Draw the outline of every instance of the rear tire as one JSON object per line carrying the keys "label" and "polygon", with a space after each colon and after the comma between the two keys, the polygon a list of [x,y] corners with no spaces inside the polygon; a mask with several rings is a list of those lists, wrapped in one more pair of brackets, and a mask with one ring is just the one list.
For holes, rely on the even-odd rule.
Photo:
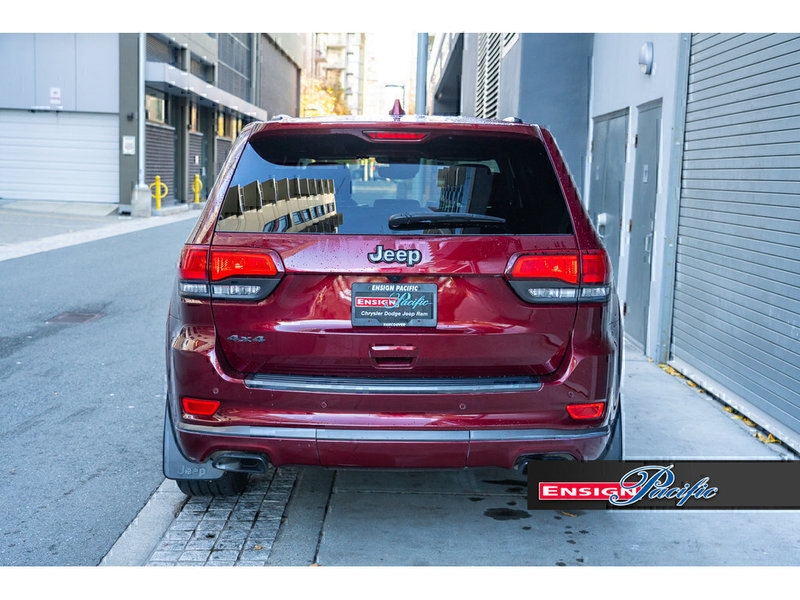
{"label": "rear tire", "polygon": [[222,477],[212,480],[197,480],[179,479],[175,480],[180,490],[188,496],[224,496],[237,495],[243,492],[246,487],[248,479],[248,473],[242,473],[226,472]]}

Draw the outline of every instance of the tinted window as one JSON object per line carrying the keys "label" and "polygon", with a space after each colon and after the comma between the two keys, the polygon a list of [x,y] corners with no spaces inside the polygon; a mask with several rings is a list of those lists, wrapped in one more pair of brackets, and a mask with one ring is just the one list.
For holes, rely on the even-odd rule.
{"label": "tinted window", "polygon": [[[572,234],[572,225],[563,195],[544,146],[536,139],[517,140],[484,136],[437,135],[420,142],[372,142],[348,133],[321,135],[273,135],[254,140],[245,148],[225,198],[218,225],[220,231],[247,231],[358,234],[429,234],[433,235]],[[396,215],[412,216],[399,227]]]}

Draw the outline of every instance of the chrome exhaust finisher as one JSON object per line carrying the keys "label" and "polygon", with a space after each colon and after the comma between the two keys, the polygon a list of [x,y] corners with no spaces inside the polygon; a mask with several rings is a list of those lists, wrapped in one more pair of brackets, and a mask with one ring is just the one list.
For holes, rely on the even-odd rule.
{"label": "chrome exhaust finisher", "polygon": [[517,458],[513,468],[521,474],[526,475],[529,462],[559,460],[565,460],[572,461],[577,460],[573,455],[566,453],[550,453],[546,454],[540,454],[524,455]]}
{"label": "chrome exhaust finisher", "polygon": [[234,452],[224,452],[216,455],[212,459],[212,465],[219,470],[232,472],[247,473],[266,473],[269,466],[269,461],[263,455]]}

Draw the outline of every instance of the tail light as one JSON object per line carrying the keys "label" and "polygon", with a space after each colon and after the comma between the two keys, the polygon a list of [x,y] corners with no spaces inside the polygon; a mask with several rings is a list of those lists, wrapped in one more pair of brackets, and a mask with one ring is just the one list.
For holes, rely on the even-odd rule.
{"label": "tail light", "polygon": [[217,250],[202,246],[186,246],[182,251],[179,264],[179,292],[182,297],[200,299],[235,300],[247,300],[258,301],[267,297],[277,286],[283,274],[283,267],[278,254],[270,250],[259,251],[243,250]]}
{"label": "tail light", "polygon": [[606,302],[610,296],[610,266],[606,252],[602,249],[580,252],[551,254],[525,254],[513,256],[506,271],[507,280],[520,298],[531,303]]}

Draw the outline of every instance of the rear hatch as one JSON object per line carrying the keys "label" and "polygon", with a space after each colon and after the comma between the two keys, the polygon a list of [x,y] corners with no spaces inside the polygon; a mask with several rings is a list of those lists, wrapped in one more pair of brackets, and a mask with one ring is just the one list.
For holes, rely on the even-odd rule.
{"label": "rear hatch", "polygon": [[[224,265],[211,275],[220,285],[211,300],[220,353],[232,368],[246,374],[256,373],[340,377],[472,377],[542,375],[556,370],[568,346],[576,313],[577,291],[577,275],[578,249],[566,203],[546,151],[534,128],[521,127],[512,133],[401,126],[352,126],[314,131],[273,129],[254,134],[244,151],[223,202],[212,243],[212,264]],[[258,293],[255,299],[235,299],[224,292],[226,282],[241,284],[258,275],[240,257],[270,257],[275,266],[268,294]],[[533,258],[533,269],[518,271],[519,258]]]}

